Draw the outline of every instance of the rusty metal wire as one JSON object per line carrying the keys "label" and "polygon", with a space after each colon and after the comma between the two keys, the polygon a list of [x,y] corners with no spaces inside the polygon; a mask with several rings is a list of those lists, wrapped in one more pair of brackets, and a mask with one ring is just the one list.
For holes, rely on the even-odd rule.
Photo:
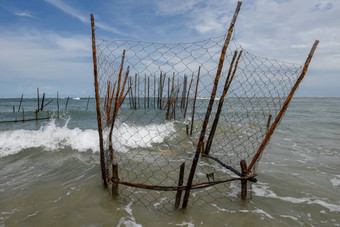
{"label": "rusty metal wire", "polygon": [[[212,89],[222,46],[226,35],[196,42],[172,44],[122,40],[111,41],[96,39],[99,88],[101,100],[101,109],[105,138],[104,142],[107,165],[107,171],[111,172],[109,163],[118,163],[120,181],[126,184],[119,187],[122,197],[130,198],[147,206],[173,208],[176,191],[149,191],[124,185],[153,185],[157,188],[178,188],[179,168],[182,163],[186,163],[184,178],[185,186],[197,145]],[[237,68],[224,101],[209,154],[237,171],[241,172],[240,161],[250,162],[263,140],[272,121],[276,117],[299,75],[302,69],[301,65],[256,56],[243,49],[234,39],[228,47],[223,70],[218,86],[216,97],[205,138],[207,141],[217,110],[217,106],[222,93],[234,52],[242,51]],[[233,197],[239,193],[239,188],[233,180],[229,185],[221,184],[213,186],[213,182],[228,181],[238,176],[215,161],[211,159],[201,157],[196,170],[193,184],[197,185],[207,181],[212,182],[210,187],[196,190],[192,193],[190,203],[212,203],[223,197]],[[117,118],[114,117],[117,89],[122,89],[124,76],[128,74],[123,97],[126,93],[126,97],[117,110]],[[112,136],[112,154],[110,154],[108,137],[113,118],[115,118]],[[121,64],[124,49],[125,55],[123,68]],[[252,174],[256,174],[256,168],[252,168]],[[121,80],[118,75],[122,67]],[[193,130],[190,136],[191,126]]]}

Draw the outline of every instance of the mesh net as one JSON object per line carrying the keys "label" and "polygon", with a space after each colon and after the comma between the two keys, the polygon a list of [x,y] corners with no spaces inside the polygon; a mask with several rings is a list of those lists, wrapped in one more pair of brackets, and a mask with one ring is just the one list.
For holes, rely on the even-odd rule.
{"label": "mesh net", "polygon": [[[101,111],[104,128],[105,155],[108,163],[115,162],[119,164],[119,181],[150,185],[171,186],[178,186],[180,164],[185,163],[184,186],[186,184],[213,88],[221,52],[226,36],[222,36],[196,42],[172,44],[135,41],[111,41],[96,39],[99,92],[101,99]],[[240,160],[246,160],[249,164],[264,138],[271,123],[276,117],[299,75],[302,69],[301,65],[255,56],[244,49],[233,39],[229,44],[204,140],[206,144],[210,134],[212,138],[209,154],[229,166],[240,172]],[[176,191],[149,191],[132,187],[120,186],[121,197],[129,198],[148,206],[173,208]],[[222,184],[202,189],[192,190],[190,203],[210,203],[222,198],[232,198],[237,196],[240,190],[239,181],[228,184]],[[211,181],[225,180],[236,176],[233,172],[225,168],[214,160],[200,157],[194,177],[193,184]],[[211,133],[218,107],[226,82],[235,51],[242,52],[228,91],[224,99],[215,133]],[[115,118],[112,137],[113,156],[112,160],[109,150],[109,133],[113,118]],[[116,110],[118,116],[114,117],[116,97],[119,83],[122,103]],[[124,49],[125,55],[120,82],[119,75]],[[124,79],[128,72],[126,82],[123,87]],[[256,168],[252,168],[252,173],[256,173]],[[237,63],[233,62],[233,71]],[[119,94],[117,99],[119,104]]]}

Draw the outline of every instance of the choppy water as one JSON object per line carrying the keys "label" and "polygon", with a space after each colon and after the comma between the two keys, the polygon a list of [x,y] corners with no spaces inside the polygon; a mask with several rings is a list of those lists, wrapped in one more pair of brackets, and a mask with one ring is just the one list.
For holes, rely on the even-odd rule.
{"label": "choppy water", "polygon": [[[258,183],[252,185],[253,189],[252,198],[242,202],[238,197],[230,198],[230,202],[222,204],[216,203],[199,206],[192,206],[185,210],[165,211],[142,206],[122,199],[112,200],[111,196],[102,186],[101,182],[96,124],[96,116],[93,99],[91,99],[89,111],[85,111],[87,99],[74,100],[70,99],[67,112],[62,111],[62,118],[57,120],[19,123],[0,123],[0,226],[79,226],[83,225],[100,226],[104,225],[115,226],[158,226],[163,225],[186,226],[333,226],[340,226],[340,117],[340,98],[294,98],[285,116],[266,149],[258,166]],[[13,119],[12,106],[18,107],[20,99],[0,99],[0,121]],[[24,99],[25,118],[34,117],[35,99]],[[155,139],[161,140],[167,133],[150,138],[150,143]],[[56,103],[52,102],[46,110],[56,110]],[[66,99],[62,99],[60,105],[63,111]],[[131,127],[124,130],[136,130]],[[17,119],[22,118],[19,113]]]}

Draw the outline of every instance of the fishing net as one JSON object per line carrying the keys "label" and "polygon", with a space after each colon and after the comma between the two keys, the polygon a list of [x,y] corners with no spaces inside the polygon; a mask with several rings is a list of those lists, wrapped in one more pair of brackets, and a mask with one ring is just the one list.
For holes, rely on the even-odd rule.
{"label": "fishing net", "polygon": [[[128,198],[148,206],[172,208],[175,202],[176,191],[147,190],[128,186],[148,185],[168,187],[178,185],[181,164],[185,162],[183,185],[186,185],[191,166],[195,155],[214,84],[218,65],[226,35],[195,42],[175,44],[117,40],[113,41],[96,39],[99,92],[104,136],[104,143],[107,172],[111,172],[109,163],[119,163],[119,181],[131,183],[130,185],[119,185],[119,192],[122,198]],[[215,159],[200,156],[192,184],[197,185],[204,182],[215,182],[233,178],[238,176],[227,168],[223,167],[222,163],[240,172],[240,160],[251,162],[266,134],[301,72],[301,65],[256,56],[243,49],[235,40],[231,40],[228,47],[206,131],[202,148],[209,150],[209,155]],[[239,181],[228,184],[221,184],[192,191],[190,203],[212,203],[221,198],[236,197],[239,193],[240,189]],[[230,83],[221,105],[220,100],[227,83]],[[114,120],[111,140],[112,148],[110,153],[110,129]],[[251,173],[256,173],[256,164]]]}

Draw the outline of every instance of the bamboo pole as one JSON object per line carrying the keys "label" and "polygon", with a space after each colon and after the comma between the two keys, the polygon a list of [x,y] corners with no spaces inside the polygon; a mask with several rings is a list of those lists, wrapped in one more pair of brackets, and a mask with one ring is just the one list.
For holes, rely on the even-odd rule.
{"label": "bamboo pole", "polygon": [[20,112],[20,110],[22,103],[23,97],[23,93],[20,100],[19,109],[18,107],[18,112]]}
{"label": "bamboo pole", "polygon": [[260,156],[264,149],[270,138],[284,114],[287,109],[290,102],[293,96],[299,85],[303,79],[308,70],[308,67],[316,49],[318,45],[319,41],[320,40],[316,40],[314,43],[306,60],[302,71],[299,77],[291,90],[291,91],[287,97],[281,109],[276,118],[272,124],[257,152],[254,156],[249,166],[248,165],[247,173],[250,173],[251,170]]}
{"label": "bamboo pole", "polygon": [[[239,60],[242,54],[242,49],[240,53],[237,58],[233,72],[232,71],[234,64],[237,54],[237,51],[235,51],[231,62],[230,65],[223,92],[220,98],[218,108],[215,117],[208,139],[206,143],[205,154],[209,155],[212,142],[215,134],[219,119],[222,109],[225,97],[229,89],[231,83],[233,79],[236,72]],[[231,73],[231,71],[232,72],[232,76]]]}
{"label": "bamboo pole", "polygon": [[187,207],[189,197],[193,179],[198,161],[199,156],[201,148],[201,142],[203,142],[205,135],[205,133],[207,126],[214,101],[216,93],[218,82],[222,71],[224,60],[224,59],[226,52],[234,27],[234,25],[242,3],[243,2],[239,1],[232,20],[230,27],[228,31],[228,34],[221,52],[221,55],[214,83],[214,85],[210,100],[206,114],[205,119],[203,123],[202,129],[199,141],[197,147],[195,155],[193,161],[188,180],[187,187],[184,198],[183,203],[183,208]]}
{"label": "bamboo pole", "polygon": [[107,176],[105,160],[104,153],[104,148],[102,130],[101,112],[100,109],[100,99],[98,85],[97,61],[96,55],[95,30],[94,17],[92,13],[91,15],[91,20],[92,40],[92,45],[93,61],[94,77],[95,89],[96,105],[97,115],[98,131],[99,135],[100,151],[100,159],[102,176],[104,187],[107,187]]}
{"label": "bamboo pole", "polygon": [[[180,188],[183,184],[184,178],[185,162],[183,162],[180,167],[180,171],[179,176],[178,185]],[[182,192],[182,190],[178,190],[176,194],[175,207],[178,208],[180,204]]]}
{"label": "bamboo pole", "polygon": [[195,93],[193,103],[192,117],[191,121],[190,136],[192,136],[193,130],[194,120],[195,112],[195,108],[197,96],[199,81],[200,74],[200,70],[201,66],[199,66],[198,70],[198,74],[196,84]]}

